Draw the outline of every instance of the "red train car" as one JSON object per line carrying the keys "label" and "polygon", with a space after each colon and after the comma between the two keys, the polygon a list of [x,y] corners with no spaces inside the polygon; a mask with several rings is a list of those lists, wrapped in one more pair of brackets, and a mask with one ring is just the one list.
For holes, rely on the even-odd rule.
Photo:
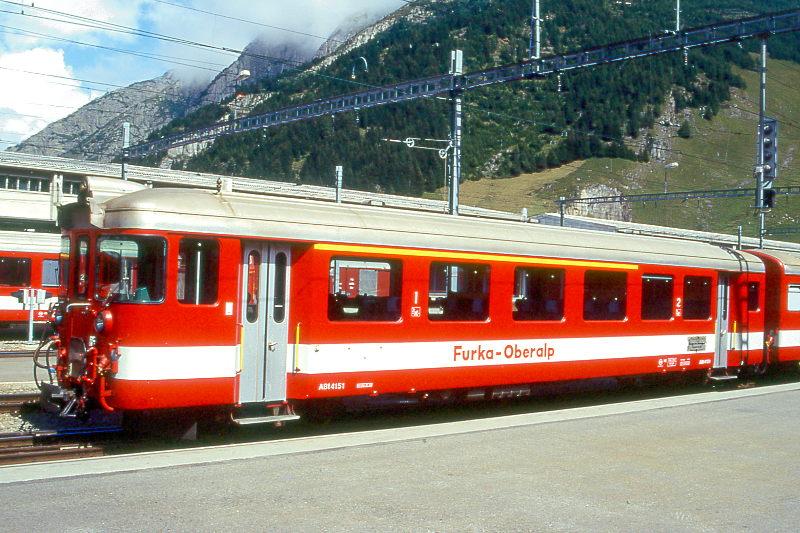
{"label": "red train car", "polygon": [[62,218],[70,240],[66,297],[55,319],[58,326],[58,385],[47,392],[65,401],[64,413],[98,404],[108,410],[135,411],[213,406],[233,411],[250,405],[270,408],[264,420],[283,420],[324,400],[396,396],[426,398],[498,398],[528,394],[537,383],[588,378],[700,371],[723,379],[762,369],[767,362],[764,331],[769,278],[762,257],[695,241],[607,233],[304,200],[181,189],[139,191],[107,202],[101,211],[89,214],[87,205],[68,209]]}
{"label": "red train car", "polygon": [[29,311],[23,308],[23,302],[13,293],[18,293],[21,289],[30,288],[43,289],[50,294],[48,298],[36,304],[34,311],[34,320],[40,323],[47,322],[49,307],[58,300],[59,274],[59,258],[60,234],[29,232],[0,231],[0,327],[29,322]]}

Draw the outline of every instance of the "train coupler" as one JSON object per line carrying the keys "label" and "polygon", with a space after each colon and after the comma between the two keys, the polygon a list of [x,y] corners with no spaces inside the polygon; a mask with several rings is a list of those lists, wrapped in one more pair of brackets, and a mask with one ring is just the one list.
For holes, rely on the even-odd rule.
{"label": "train coupler", "polygon": [[55,384],[43,383],[41,387],[41,391],[40,402],[43,409],[48,412],[55,414],[63,418],[78,418],[81,410],[81,405],[80,398],[73,390],[65,389]]}

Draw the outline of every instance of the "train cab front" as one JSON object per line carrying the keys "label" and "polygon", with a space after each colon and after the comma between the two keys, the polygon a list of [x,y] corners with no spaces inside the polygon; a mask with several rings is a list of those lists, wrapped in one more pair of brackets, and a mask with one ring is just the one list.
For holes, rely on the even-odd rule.
{"label": "train cab front", "polygon": [[129,321],[137,314],[125,304],[139,304],[143,306],[163,299],[165,251],[167,245],[162,237],[94,232],[75,232],[65,236],[62,245],[62,298],[52,314],[52,321],[56,332],[55,341],[56,358],[52,367],[58,383],[43,383],[43,402],[52,410],[57,410],[63,416],[86,416],[91,409],[99,407],[109,412],[114,410],[113,376],[118,372],[119,346],[119,331],[117,320],[119,314]]}

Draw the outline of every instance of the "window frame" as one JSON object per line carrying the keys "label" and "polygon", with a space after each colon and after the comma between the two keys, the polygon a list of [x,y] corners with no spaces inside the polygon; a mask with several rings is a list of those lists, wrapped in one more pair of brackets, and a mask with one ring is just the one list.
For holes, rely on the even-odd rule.
{"label": "window frame", "polygon": [[[682,317],[684,320],[699,321],[711,321],[714,317],[714,289],[713,291],[714,279],[712,276],[702,275],[686,275],[683,279],[682,290],[683,306]],[[697,317],[687,317],[688,301],[686,295],[686,287],[688,279],[701,279],[708,280],[708,316],[699,318]]]}
{"label": "window frame", "polygon": [[[390,324],[402,322],[403,316],[403,292],[405,264],[400,258],[364,256],[333,256],[329,257],[327,264],[328,268],[328,280],[326,312],[326,317],[329,323],[357,323],[361,324],[376,323]],[[362,295],[348,296],[346,291],[337,291],[341,285],[337,287],[337,274],[336,270],[338,261],[369,264],[388,264],[389,285],[388,296],[383,297],[375,295]],[[357,314],[351,318],[342,313],[338,314],[333,304],[340,298],[346,298],[356,304],[359,298],[387,298],[385,308],[390,318],[379,317],[375,318],[359,317],[360,308],[358,308]],[[389,315],[390,298],[396,298],[396,311]],[[379,286],[376,279],[376,293]],[[378,270],[376,269],[362,269],[366,270]]]}
{"label": "window frame", "polygon": [[289,257],[287,252],[279,251],[274,255],[273,268],[274,274],[272,291],[273,295],[272,302],[272,319],[274,323],[279,324],[283,323],[286,319],[288,275],[289,269]]}
{"label": "window frame", "polygon": [[[760,298],[761,282],[757,281],[747,282],[747,312],[760,312],[762,309]],[[756,306],[753,309],[753,296],[755,293],[755,302]]]}
{"label": "window frame", "polygon": [[[481,263],[477,262],[473,263],[441,260],[432,260],[429,265],[428,272],[427,315],[429,321],[434,323],[443,322],[461,322],[484,323],[490,322],[492,317],[490,308],[491,304],[492,278],[491,265],[487,263]],[[458,267],[467,270],[477,268],[483,270],[485,282],[485,289],[483,292],[483,308],[482,318],[476,318],[471,316],[467,318],[448,317],[446,311],[439,315],[431,313],[432,294],[433,270],[438,267]],[[450,292],[450,282],[446,278],[445,285],[444,302],[442,306],[443,311],[447,307],[448,296],[451,294],[460,294],[460,292]],[[473,298],[473,302],[477,300]]]}
{"label": "window frame", "polygon": [[[46,258],[42,260],[42,266],[41,281],[42,287],[57,287],[60,285],[61,275],[61,263],[60,259],[52,259]],[[55,263],[56,269],[55,283],[46,283],[45,280],[45,271],[46,273],[45,264],[49,263]]]}
{"label": "window frame", "polygon": [[24,283],[4,283],[0,280],[0,287],[30,287],[32,279],[32,262],[30,257],[24,256],[2,256],[0,259],[7,260],[11,260],[17,263],[17,265],[23,264],[26,266],[25,279]]}
{"label": "window frame", "polygon": [[[603,270],[588,269],[584,271],[583,280],[582,318],[586,323],[620,322],[624,322],[628,319],[629,283],[629,279],[628,272],[622,271],[601,269]],[[587,281],[589,277],[594,275],[619,276],[625,281],[621,286],[624,288],[624,296],[622,300],[621,317],[611,316],[604,318],[595,318],[587,315],[587,309],[589,285]],[[611,301],[609,301],[606,306],[610,305]]]}
{"label": "window frame", "polygon": [[[522,300],[512,301],[512,320],[516,322],[521,322],[525,323],[532,322],[553,323],[564,322],[566,314],[566,280],[567,274],[566,269],[540,266],[519,265],[515,266],[513,274],[514,280],[512,300],[518,296],[520,292],[517,284],[520,278],[518,274],[522,271],[527,274],[533,271],[539,272],[545,274],[554,272],[560,274],[559,300],[555,300],[558,304],[559,313],[559,318],[551,318],[533,317],[533,313],[529,314],[527,318],[519,315],[523,312],[518,309],[513,309]],[[525,298],[531,293],[529,289],[526,293]]]}
{"label": "window frame", "polygon": [[[74,255],[71,266],[75,268],[70,277],[72,281],[72,296],[79,301],[86,301],[89,299],[90,287],[89,278],[92,248],[91,245],[91,237],[87,234],[77,235],[74,250]],[[82,256],[81,244],[86,244],[85,259],[83,265],[81,260]],[[80,276],[83,268],[85,277],[83,282],[84,286],[81,292],[81,283]]]}
{"label": "window frame", "polygon": [[160,299],[148,299],[148,301],[124,300],[116,300],[112,299],[110,303],[115,304],[156,305],[165,303],[168,290],[168,282],[167,261],[169,250],[167,241],[163,236],[148,234],[136,234],[115,233],[99,235],[96,239],[94,250],[95,250],[94,278],[93,282],[95,299],[99,299],[98,289],[99,271],[100,265],[99,256],[101,243],[109,239],[119,240],[126,238],[131,240],[145,238],[152,239],[156,239],[161,242],[163,249],[161,271],[162,294]]}
{"label": "window frame", "polygon": [[[670,274],[647,273],[641,275],[641,292],[640,313],[640,317],[642,321],[654,322],[655,321],[667,322],[675,319],[675,276]],[[668,317],[645,317],[645,279],[665,280],[668,278],[670,282],[669,313],[670,313]]]}
{"label": "window frame", "polygon": [[[176,285],[173,293],[179,305],[198,307],[212,307],[219,306],[220,298],[221,262],[222,248],[220,239],[211,237],[199,237],[183,235],[179,239],[177,245],[177,251],[175,267],[176,269]],[[178,269],[178,261],[181,253],[182,245],[185,241],[206,242],[213,242],[216,246],[216,280],[214,298],[213,302],[204,302],[196,303],[193,301],[185,301],[178,297],[179,279],[180,273]],[[188,283],[188,261],[186,274]],[[188,285],[185,285],[183,290],[187,291]]]}

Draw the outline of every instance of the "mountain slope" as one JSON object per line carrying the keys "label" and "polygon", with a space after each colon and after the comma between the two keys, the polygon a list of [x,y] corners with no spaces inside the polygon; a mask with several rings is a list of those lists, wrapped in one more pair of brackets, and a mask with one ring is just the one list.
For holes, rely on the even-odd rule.
{"label": "mountain slope", "polygon": [[[500,178],[565,166],[584,167],[588,174],[560,180],[545,191],[569,196],[596,185],[634,192],[654,189],[659,175],[663,183],[663,165],[683,146],[675,134],[682,117],[705,123],[725,110],[725,102],[744,88],[754,66],[752,41],[741,47],[729,44],[691,52],[686,66],[678,54],[601,66],[562,75],[560,93],[555,79],[517,83],[469,92],[467,98],[463,171],[467,179]],[[330,183],[334,164],[343,164],[347,187],[416,195],[437,190],[443,184],[443,165],[434,153],[414,151],[382,141],[387,138],[424,137],[443,139],[448,135],[448,104],[440,100],[427,100],[373,109],[219,139],[211,148],[184,163],[184,168],[310,183]],[[368,59],[369,72],[357,71],[358,81],[372,86],[444,72],[450,49],[464,49],[467,71],[520,60],[528,47],[529,0],[467,0],[459,2],[439,2],[415,7],[426,10],[426,16],[414,18],[407,7],[393,15],[397,20],[378,31],[363,30],[371,36],[365,43],[311,68],[329,77],[322,79],[309,74],[285,75],[250,88],[270,97],[254,109],[255,113],[355,89],[331,77],[348,78],[359,56]],[[663,31],[673,23],[673,0],[624,3],[573,0],[546,4],[544,53],[558,53]],[[683,19],[688,26],[799,6],[800,1],[778,0],[766,4],[752,0],[699,0],[687,4]],[[749,179],[753,161],[735,171],[731,169],[711,179],[698,176],[684,188],[702,188],[710,183],[732,188]],[[636,160],[650,161],[653,176],[614,180],[599,172],[612,161],[595,158],[624,156],[612,164],[616,173],[623,167],[637,167]],[[771,38],[770,49],[776,57],[797,58],[797,35]],[[661,124],[669,114],[677,117],[667,126]],[[705,224],[717,224],[711,216]]]}
{"label": "mountain slope", "polygon": [[184,114],[196,97],[197,88],[189,86],[169,72],[162,76],[113,91],[93,101],[66,117],[53,123],[9,150],[33,154],[52,155],[90,160],[109,161],[120,155],[122,144],[122,122],[131,122],[131,143],[142,141],[151,130],[159,127]]}
{"label": "mountain slope", "polygon": [[109,161],[120,156],[122,141],[122,122],[131,122],[131,142],[135,144],[144,140],[155,131],[176,120],[183,128],[196,122],[183,120],[188,113],[203,108],[199,120],[214,120],[226,114],[230,109],[218,105],[232,97],[237,85],[237,76],[243,70],[250,70],[250,76],[246,83],[300,71],[304,65],[314,58],[324,59],[341,45],[341,41],[356,35],[363,28],[373,22],[376,15],[369,13],[355,15],[342,23],[321,48],[311,41],[294,40],[280,41],[259,37],[247,45],[239,57],[207,83],[187,82],[173,72],[113,91],[89,103],[63,119],[53,123],[9,150],[30,153],[103,161]]}

